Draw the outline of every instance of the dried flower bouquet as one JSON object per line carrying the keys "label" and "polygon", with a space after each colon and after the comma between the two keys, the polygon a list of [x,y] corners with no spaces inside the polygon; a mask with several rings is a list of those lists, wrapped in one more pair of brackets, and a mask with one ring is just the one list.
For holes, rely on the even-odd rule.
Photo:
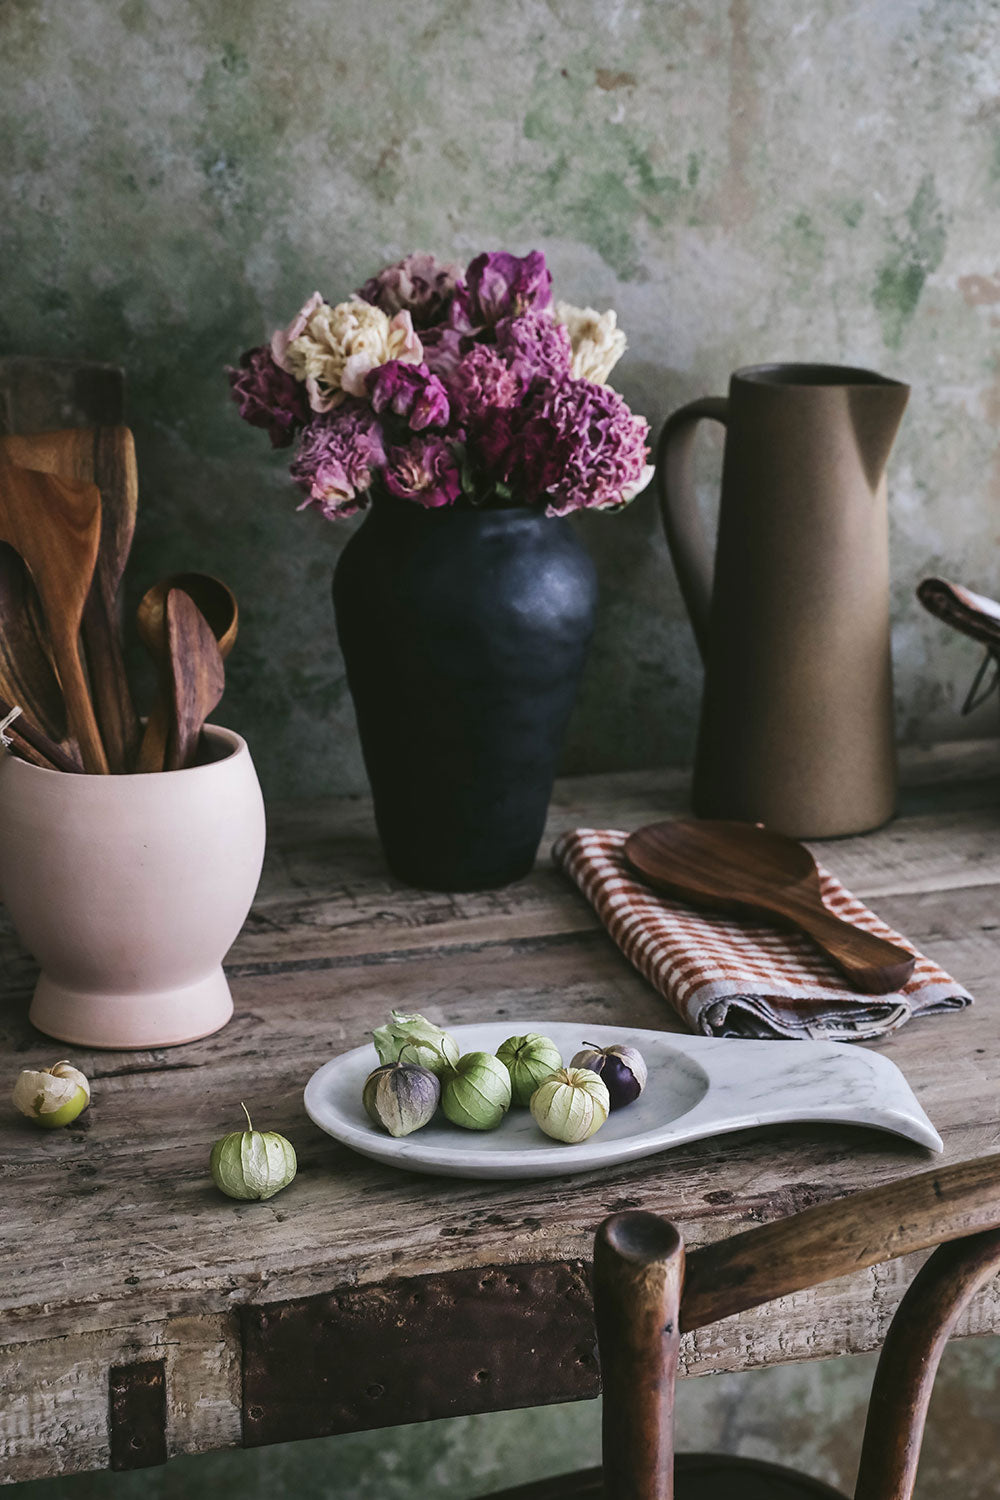
{"label": "dried flower bouquet", "polygon": [[627,345],[614,314],[552,302],[551,278],[541,251],[519,257],[502,252],[480,254],[465,269],[416,253],[378,273],[346,301],[331,307],[317,291],[286,329],[276,332],[269,344],[249,350],[228,374],[241,417],[268,432],[274,447],[297,446],[290,473],[305,497],[300,508],[313,507],[329,520],[350,516],[368,505],[373,492],[390,494],[423,507],[525,505],[557,517],[582,509],[617,510],[649,483],[648,426],[605,381]]}

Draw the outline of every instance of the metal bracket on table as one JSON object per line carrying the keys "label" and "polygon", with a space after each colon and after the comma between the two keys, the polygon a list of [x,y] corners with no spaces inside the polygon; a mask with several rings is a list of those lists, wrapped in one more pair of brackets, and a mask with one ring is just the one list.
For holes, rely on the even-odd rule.
{"label": "metal bracket on table", "polygon": [[243,1350],[243,1444],[247,1447],[427,1420],[595,1397],[600,1389],[588,1268],[582,1260],[458,1271],[404,1279],[265,1306],[244,1305],[240,1310]]}
{"label": "metal bracket on table", "polygon": [[124,1471],[165,1464],[167,1460],[165,1361],[160,1359],[112,1367],[109,1373],[109,1413],[110,1469]]}

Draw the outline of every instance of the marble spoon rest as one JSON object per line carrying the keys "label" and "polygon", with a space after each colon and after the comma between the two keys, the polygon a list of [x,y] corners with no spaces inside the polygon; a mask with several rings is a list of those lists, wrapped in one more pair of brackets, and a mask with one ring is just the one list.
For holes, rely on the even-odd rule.
{"label": "marble spoon rest", "polygon": [[496,1180],[567,1175],[642,1158],[683,1143],[752,1127],[789,1122],[824,1122],[872,1128],[902,1136],[933,1151],[942,1151],[942,1141],[898,1068],[885,1055],[848,1043],[716,1038],[612,1026],[527,1019],[449,1028],[463,1053],[478,1050],[494,1052],[507,1037],[537,1031],[553,1039],[567,1063],[585,1041],[605,1046],[620,1042],[639,1047],[650,1069],[646,1090],[634,1104],[612,1113],[604,1127],[586,1142],[571,1146],[552,1141],[539,1130],[527,1109],[511,1110],[497,1130],[482,1133],[462,1130],[438,1115],[425,1128],[398,1140],[374,1126],[361,1103],[364,1080],[379,1062],[371,1043],[335,1057],[314,1072],[305,1089],[305,1108],[313,1122],[335,1139],[366,1156],[404,1169],[440,1175]]}

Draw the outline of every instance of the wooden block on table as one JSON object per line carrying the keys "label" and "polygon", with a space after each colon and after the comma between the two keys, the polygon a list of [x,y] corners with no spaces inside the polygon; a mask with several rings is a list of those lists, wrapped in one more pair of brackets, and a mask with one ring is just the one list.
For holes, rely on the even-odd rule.
{"label": "wooden block on table", "polygon": [[94,361],[23,356],[0,357],[0,434],[29,433],[76,427],[118,426],[124,422],[124,371],[116,365]]}

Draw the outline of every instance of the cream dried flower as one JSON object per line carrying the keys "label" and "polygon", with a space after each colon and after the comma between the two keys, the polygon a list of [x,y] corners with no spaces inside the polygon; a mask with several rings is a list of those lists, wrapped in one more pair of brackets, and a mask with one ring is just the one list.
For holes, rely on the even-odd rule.
{"label": "cream dried flower", "polygon": [[393,360],[418,364],[423,358],[422,344],[414,331],[409,311],[401,311],[390,319],[380,308],[356,298],[330,307],[315,293],[287,330],[276,332],[272,341],[272,355],[278,365],[306,385],[311,409],[323,413],[342,403],[346,395],[366,396],[365,378],[370,371]]}
{"label": "cream dried flower", "polygon": [[617,327],[617,315],[613,309],[602,314],[591,308],[580,309],[566,302],[558,302],[554,309],[555,320],[566,327],[569,333],[572,347],[572,375],[599,384],[605,384],[611,371],[625,351],[627,345],[624,332]]}

